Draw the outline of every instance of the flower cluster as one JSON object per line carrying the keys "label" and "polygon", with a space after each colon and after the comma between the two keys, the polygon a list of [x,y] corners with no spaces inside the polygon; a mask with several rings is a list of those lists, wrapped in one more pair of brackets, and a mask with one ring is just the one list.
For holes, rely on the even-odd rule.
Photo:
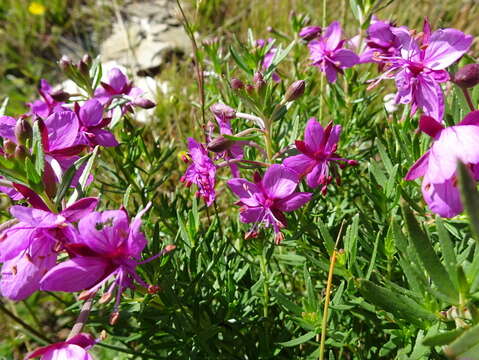
{"label": "flower cluster", "polygon": [[[72,95],[60,90],[55,90],[46,80],[42,80],[39,92],[41,99],[28,104],[29,112],[15,118],[8,116],[0,116],[0,136],[3,144],[0,150],[0,190],[14,200],[22,203],[10,207],[11,220],[0,226],[0,260],[2,264],[0,282],[0,295],[16,301],[25,299],[37,291],[81,292],[78,299],[92,299],[100,290],[104,291],[99,302],[104,303],[115,297],[115,303],[109,323],[114,324],[118,319],[121,296],[126,289],[134,289],[137,284],[146,288],[149,293],[156,293],[160,287],[147,284],[135,271],[139,265],[152,260],[174,249],[173,245],[166,246],[162,252],[146,261],[140,258],[147,241],[141,230],[141,218],[150,207],[149,204],[131,220],[125,209],[98,211],[99,199],[94,197],[79,198],[94,179],[92,174],[86,173],[85,160],[92,157],[96,147],[114,147],[120,145],[108,125],[117,111],[120,116],[133,111],[136,106],[148,108],[155,104],[141,97],[142,91],[134,86],[120,70],[112,69],[103,83],[96,80],[102,69],[87,56],[77,66],[65,58],[60,63],[66,73],[86,93]],[[28,357],[83,359],[90,359],[87,350],[96,342],[88,334],[76,334],[68,340],[35,350]]]}

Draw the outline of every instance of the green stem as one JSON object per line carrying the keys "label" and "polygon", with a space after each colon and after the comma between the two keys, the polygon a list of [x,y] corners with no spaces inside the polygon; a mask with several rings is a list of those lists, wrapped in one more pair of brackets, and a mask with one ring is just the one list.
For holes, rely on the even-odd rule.
{"label": "green stem", "polygon": [[273,158],[272,136],[272,123],[271,119],[267,118],[265,118],[265,129],[263,133],[264,135],[265,144],[267,157],[269,163],[272,164]]}
{"label": "green stem", "polygon": [[462,88],[463,93],[465,97],[467,103],[471,111],[475,111],[476,110],[469,92],[467,88]]}

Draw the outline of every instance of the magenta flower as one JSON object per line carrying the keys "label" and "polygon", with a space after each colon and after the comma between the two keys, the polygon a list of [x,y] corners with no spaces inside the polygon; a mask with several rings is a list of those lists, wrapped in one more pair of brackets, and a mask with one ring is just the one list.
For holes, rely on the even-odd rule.
{"label": "magenta flower", "polygon": [[141,217],[149,209],[150,204],[139,213],[130,224],[126,210],[116,210],[100,212],[93,212],[82,218],[78,224],[78,239],[66,246],[71,258],[53,267],[43,278],[40,283],[40,289],[48,291],[76,292],[86,290],[84,297],[91,297],[103,286],[111,282],[102,299],[112,298],[116,288],[116,298],[112,321],[113,323],[118,316],[118,311],[121,295],[127,288],[135,289],[135,282],[148,289],[150,293],[157,292],[158,286],[147,285],[136,272],[136,266],[150,261],[173,249],[172,245],[168,246],[159,254],[145,261],[139,261],[142,251],[148,242],[141,231]]}
{"label": "magenta flower", "polygon": [[284,237],[280,230],[286,226],[287,222],[283,212],[290,212],[299,208],[312,199],[312,194],[303,192],[295,192],[298,182],[298,177],[295,172],[281,165],[276,164],[270,166],[262,178],[256,173],[254,184],[242,178],[234,178],[228,181],[227,184],[235,195],[239,197],[237,204],[241,206],[240,213],[240,220],[244,223],[254,223],[253,227],[249,231],[247,236],[256,236],[258,227],[261,223],[268,227],[272,226],[275,232],[275,243],[279,244]]}
{"label": "magenta flower", "polygon": [[[210,109],[214,115],[216,120],[217,120],[220,131],[220,134],[232,135],[231,124],[231,120],[236,117],[236,111],[230,107],[224,104],[218,103],[211,106]],[[234,141],[232,145],[227,149],[217,155],[217,159],[222,158],[228,162],[232,160],[242,159],[244,153],[243,148],[245,144],[243,141]],[[237,164],[232,163],[230,166],[232,173],[234,177],[239,177],[239,170]]]}
{"label": "magenta flower", "polygon": [[81,333],[76,335],[70,339],[63,342],[59,342],[43,347],[39,348],[28,354],[25,360],[36,358],[41,356],[40,360],[93,360],[93,357],[87,351],[96,344],[96,340],[89,334]]}
{"label": "magenta flower", "polygon": [[180,180],[181,182],[185,183],[188,187],[195,183],[198,187],[198,190],[195,196],[203,198],[203,199],[208,207],[214,202],[215,196],[215,191],[214,189],[215,185],[216,167],[212,160],[209,158],[208,153],[204,146],[192,138],[188,138],[188,143],[189,155],[192,162]]}
{"label": "magenta flower", "polygon": [[40,84],[39,93],[43,100],[36,100],[32,103],[27,104],[30,108],[29,115],[36,115],[40,117],[45,118],[54,112],[59,111],[68,110],[62,107],[63,102],[58,102],[52,98],[53,91],[51,86],[45,79],[41,79]]}
{"label": "magenta flower", "polygon": [[472,36],[466,35],[460,31],[451,28],[437,30],[431,34],[429,24],[426,20],[420,45],[417,39],[413,37],[407,28],[393,28],[392,31],[399,41],[401,48],[399,56],[381,57],[387,63],[388,69],[378,80],[394,76],[398,91],[396,95],[396,103],[412,104],[411,115],[419,108],[427,115],[442,122],[444,112],[444,98],[440,84],[449,80],[449,74],[445,69],[463,56],[469,49],[473,40]]}
{"label": "magenta flower", "polygon": [[76,104],[75,109],[80,125],[77,141],[78,143],[88,145],[93,147],[99,145],[106,147],[113,147],[118,145],[118,143],[114,136],[110,131],[103,129],[105,127],[110,123],[111,118],[103,118],[103,113],[104,109],[102,104],[96,99],[90,99],[84,103],[81,107]]}
{"label": "magenta flower", "polygon": [[390,22],[380,21],[373,17],[371,24],[368,28],[366,42],[367,46],[364,52],[360,56],[360,63],[375,62],[379,62],[383,61],[378,56],[384,56],[389,57],[399,55],[400,42],[393,31],[394,28]]}
{"label": "magenta flower", "polygon": [[113,97],[123,95],[125,95],[133,99],[140,97],[144,93],[141,89],[133,86],[132,82],[130,82],[126,76],[117,68],[112,68],[108,73],[108,78],[107,82],[101,82],[101,86],[96,89],[94,95],[97,100],[103,105],[109,104]]}
{"label": "magenta flower", "polygon": [[319,67],[321,71],[325,73],[329,82],[334,83],[337,78],[337,72],[342,73],[343,69],[352,67],[359,62],[359,57],[351,50],[343,48],[345,41],[341,39],[342,35],[342,30],[339,22],[335,21],[328,26],[324,31],[322,36],[315,40],[310,41],[308,45],[313,66]]}
{"label": "magenta flower", "polygon": [[[262,61],[261,64],[262,71],[266,71],[271,65],[276,53],[277,49],[276,47],[272,46],[269,50],[264,56]],[[269,38],[267,42],[263,39],[258,39],[256,42],[257,46],[261,48],[273,42],[273,38]],[[281,80],[281,79],[277,73],[273,71],[272,76],[273,81],[278,82]]]}
{"label": "magenta flower", "polygon": [[423,196],[431,211],[443,217],[451,218],[462,212],[463,208],[457,186],[457,164],[459,160],[470,168],[476,180],[479,180],[479,152],[476,147],[479,142],[479,111],[475,111],[468,114],[458,125],[445,128],[437,121],[428,116],[422,116],[420,120],[420,129],[433,138],[433,143],[429,150],[413,165],[405,177],[406,180],[413,180],[423,176],[422,187]]}
{"label": "magenta flower", "polygon": [[1,271],[0,288],[2,295],[14,300],[21,300],[27,297],[39,289],[39,281],[47,271],[55,265],[57,253],[69,243],[76,241],[77,233],[71,223],[77,221],[93,210],[99,201],[95,198],[83,198],[64,210],[60,214],[55,214],[48,211],[20,206],[12,206],[9,211],[20,222],[3,231],[0,236],[0,262],[4,263]]}
{"label": "magenta flower", "polygon": [[[357,161],[341,158],[336,152],[341,130],[341,126],[329,124],[325,129],[317,122],[315,118],[311,118],[307,123],[304,135],[304,141],[296,140],[296,148],[301,154],[289,157],[283,160],[283,165],[293,170],[301,176],[306,176],[306,181],[309,187],[315,188],[321,185],[323,194],[325,194],[328,185],[332,180],[334,175],[339,183],[339,174],[337,168],[331,165],[338,163],[341,168],[347,165],[356,165]],[[333,176],[329,174],[332,172]]]}

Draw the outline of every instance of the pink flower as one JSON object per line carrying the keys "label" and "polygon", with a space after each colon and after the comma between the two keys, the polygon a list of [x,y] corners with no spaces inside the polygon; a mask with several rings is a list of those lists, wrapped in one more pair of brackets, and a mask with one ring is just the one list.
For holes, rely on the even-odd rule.
{"label": "pink flower", "polygon": [[429,150],[413,165],[405,177],[406,180],[413,180],[423,176],[422,187],[423,196],[431,211],[441,216],[449,218],[461,213],[463,208],[457,186],[457,162],[461,161],[470,168],[475,179],[479,180],[479,152],[476,147],[479,142],[479,111],[475,111],[468,114],[458,125],[445,128],[438,122],[431,117],[423,115],[420,120],[420,129],[433,138],[433,143]]}
{"label": "pink flower", "polygon": [[[231,120],[236,117],[236,111],[230,107],[224,104],[216,103],[210,107],[210,109],[214,115],[216,120],[217,120],[220,131],[220,134],[232,135],[231,124]],[[243,159],[243,148],[245,143],[241,141],[233,141],[231,146],[224,151],[218,154],[217,159],[222,158],[227,161],[237,159]],[[232,173],[234,177],[239,177],[239,170],[237,164],[232,163],[230,166]]]}
{"label": "pink flower", "polygon": [[420,45],[418,39],[413,37],[407,28],[393,28],[392,31],[400,43],[401,48],[399,56],[386,56],[381,59],[387,63],[388,69],[378,80],[394,76],[398,91],[396,95],[396,103],[412,104],[411,113],[414,114],[419,107],[427,115],[442,122],[444,112],[444,98],[440,84],[449,80],[449,74],[445,69],[463,56],[469,49],[473,40],[472,36],[466,35],[460,31],[451,28],[437,30],[431,34],[429,24],[426,20]]}
{"label": "pink flower", "polygon": [[116,290],[116,297],[113,320],[117,316],[121,295],[128,287],[134,289],[135,282],[146,288],[152,293],[157,292],[158,286],[147,285],[136,272],[136,266],[155,259],[168,251],[174,250],[174,246],[167,246],[163,252],[145,261],[139,261],[142,251],[148,242],[141,231],[141,217],[149,209],[150,203],[146,208],[140,211],[130,224],[126,210],[115,210],[100,212],[93,212],[81,218],[78,224],[78,239],[66,245],[71,258],[53,267],[42,279],[40,283],[40,289],[48,291],[55,291],[74,292],[86,290],[86,297],[92,296],[103,286],[111,282],[103,298],[111,298]]}
{"label": "pink flower", "polygon": [[316,40],[313,40],[308,43],[312,65],[319,67],[321,71],[325,73],[329,82],[334,83],[337,78],[337,72],[342,73],[343,69],[352,67],[359,62],[359,57],[351,50],[343,48],[345,41],[341,39],[342,35],[342,30],[339,22],[335,21],[328,26],[323,32],[323,35]]}
{"label": "pink flower", "polygon": [[215,191],[214,189],[215,185],[216,167],[212,160],[209,158],[208,153],[204,146],[192,138],[188,138],[188,143],[189,155],[192,162],[180,180],[181,182],[185,183],[188,187],[195,183],[198,187],[198,190],[195,196],[203,198],[203,199],[208,207],[214,202],[215,196]]}
{"label": "pink flower", "polygon": [[81,333],[66,341],[56,343],[43,347],[39,348],[28,354],[25,360],[36,358],[41,356],[40,360],[93,360],[92,356],[88,354],[88,350],[95,345],[96,341],[91,335],[85,333]]}
{"label": "pink flower", "polygon": [[[266,54],[265,54],[261,64],[262,71],[266,71],[271,65],[276,53],[277,49],[276,47],[272,46]],[[273,38],[268,38],[267,42],[263,39],[258,39],[256,42],[257,46],[261,47],[261,48],[273,42]],[[278,82],[282,79],[279,76],[276,72],[272,72],[272,77],[273,81]]]}
{"label": "pink flower", "polygon": [[249,231],[248,236],[255,236],[259,225],[263,224],[267,227],[272,226],[276,234],[275,241],[278,245],[284,237],[280,230],[287,225],[286,219],[283,212],[291,212],[301,207],[307,202],[311,200],[312,194],[303,192],[295,192],[298,182],[298,177],[295,172],[281,165],[276,164],[269,167],[263,178],[257,174],[255,174],[254,184],[242,178],[234,178],[228,181],[227,183],[233,193],[239,197],[237,204],[241,206],[240,213],[240,220],[245,223],[253,223],[253,228]]}
{"label": "pink flower", "polygon": [[20,206],[12,206],[9,211],[20,222],[3,231],[0,236],[0,262],[4,263],[1,271],[0,288],[2,295],[14,300],[21,300],[29,296],[38,289],[40,280],[47,271],[55,265],[57,253],[69,243],[76,241],[77,233],[71,223],[77,221],[92,211],[98,203],[98,198],[83,198],[57,214],[48,211]]}
{"label": "pink flower", "polygon": [[395,56],[399,53],[400,43],[393,31],[394,28],[390,22],[385,21],[381,21],[373,17],[371,24],[368,28],[366,42],[367,46],[365,51],[360,56],[360,63],[373,62],[382,62],[377,56]]}
{"label": "pink flower", "polygon": [[103,105],[109,104],[113,97],[120,95],[125,95],[133,99],[139,98],[143,93],[141,89],[133,86],[132,82],[129,81],[126,75],[125,75],[117,68],[112,68],[108,73],[108,80],[105,82],[101,82],[101,86],[96,89],[94,95],[97,100]]}
{"label": "pink flower", "polygon": [[[317,122],[315,118],[311,118],[307,123],[304,135],[304,141],[296,140],[296,147],[301,154],[289,157],[283,160],[284,166],[293,170],[301,176],[306,176],[307,185],[313,188],[322,185],[322,192],[326,193],[327,186],[332,180],[335,175],[337,178],[339,182],[339,173],[336,167],[330,167],[339,162],[339,167],[343,167],[346,165],[356,165],[357,161],[341,158],[336,152],[341,130],[341,126],[329,124],[325,129]],[[333,176],[329,175],[331,170]]]}
{"label": "pink flower", "polygon": [[56,111],[68,110],[62,107],[63,102],[58,102],[52,98],[53,91],[51,86],[45,79],[41,79],[40,84],[39,92],[43,100],[36,100],[32,103],[27,104],[30,108],[30,115],[36,115],[40,117],[45,118]]}
{"label": "pink flower", "polygon": [[104,118],[103,113],[104,109],[102,104],[96,99],[90,99],[84,103],[81,107],[75,104],[75,110],[79,123],[79,129],[77,142],[81,144],[92,146],[100,145],[106,147],[113,147],[119,145],[113,134],[109,131],[104,129],[110,122],[111,118]]}

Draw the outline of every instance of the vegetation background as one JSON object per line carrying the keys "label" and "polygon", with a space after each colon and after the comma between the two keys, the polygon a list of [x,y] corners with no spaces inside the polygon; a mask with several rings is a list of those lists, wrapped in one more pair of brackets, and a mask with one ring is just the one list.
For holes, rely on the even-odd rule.
{"label": "vegetation background", "polygon": [[[278,128],[277,142],[285,145],[300,137],[307,119],[313,115],[344,126],[339,149],[346,157],[357,159],[361,166],[343,171],[342,185],[331,189],[326,197],[316,193],[312,202],[293,217],[281,247],[274,246],[272,233],[247,242],[243,238],[246,227],[239,223],[234,199],[225,188],[226,173],[220,174],[217,206],[208,210],[178,181],[185,168],[177,154],[186,149],[186,136],[201,137],[201,110],[193,58],[173,59],[156,77],[157,82],[169,82],[169,94],[158,97],[152,121],[141,126],[132,118],[115,129],[122,146],[103,151],[96,167],[96,186],[92,193],[101,195],[103,208],[116,208],[123,204],[133,213],[149,201],[155,203],[143,227],[150,240],[146,256],[157,253],[161,243],[176,243],[176,252],[168,258],[143,266],[144,277],[163,288],[157,296],[131,291],[123,300],[121,321],[114,327],[107,325],[109,305],[96,305],[87,328],[95,335],[105,329],[110,336],[92,351],[97,359],[298,359],[317,358],[323,317],[323,305],[331,253],[338,236],[340,249],[333,278],[326,353],[328,359],[446,359],[441,343],[423,343],[440,332],[460,329],[456,336],[477,323],[473,313],[463,325],[450,309],[477,303],[479,260],[466,215],[445,221],[438,220],[425,209],[418,183],[406,183],[402,177],[427,146],[428,141],[415,132],[417,120],[407,118],[407,112],[386,113],[381,97],[395,90],[391,82],[369,92],[365,81],[376,76],[377,70],[372,64],[348,71],[338,84],[322,87],[318,70],[308,66],[307,47],[298,43],[278,68],[282,82],[274,91],[278,98],[293,80],[306,79],[307,90]],[[201,46],[197,54],[205,70],[214,71],[219,77],[205,77],[206,107],[220,100],[232,106],[241,105],[227,85],[232,77],[251,80],[231,54],[230,45],[243,57],[248,53],[248,33],[256,39],[272,37],[285,48],[296,36],[299,19],[309,18],[312,25],[340,20],[348,37],[366,32],[357,11],[367,8],[367,13],[419,30],[426,15],[435,28],[450,27],[478,36],[478,2],[457,0],[404,2],[399,0],[371,1],[249,0],[184,0],[182,4],[199,43],[218,38],[218,48],[212,55],[211,48]],[[34,100],[40,78],[56,83],[64,80],[56,62],[61,56],[61,45],[74,40],[94,55],[110,30],[111,20],[123,1],[67,0],[36,1],[44,7],[36,10],[28,0],[0,0],[0,101],[9,96],[8,115],[26,112],[24,103]],[[17,304],[0,299],[0,355],[7,359],[21,359],[23,354],[46,341],[64,339],[81,305],[72,295],[37,294]],[[452,87],[449,91],[447,123],[457,123],[466,110],[459,92]],[[448,275],[425,263],[423,256],[435,253]],[[455,290],[465,283],[457,280],[462,270],[468,289],[461,288],[462,300],[457,300]],[[2,196],[2,215],[6,220],[9,200]],[[462,62],[471,62],[478,46],[475,40],[470,56]],[[463,354],[456,346],[451,354]],[[417,239],[431,248],[421,247]]]}

